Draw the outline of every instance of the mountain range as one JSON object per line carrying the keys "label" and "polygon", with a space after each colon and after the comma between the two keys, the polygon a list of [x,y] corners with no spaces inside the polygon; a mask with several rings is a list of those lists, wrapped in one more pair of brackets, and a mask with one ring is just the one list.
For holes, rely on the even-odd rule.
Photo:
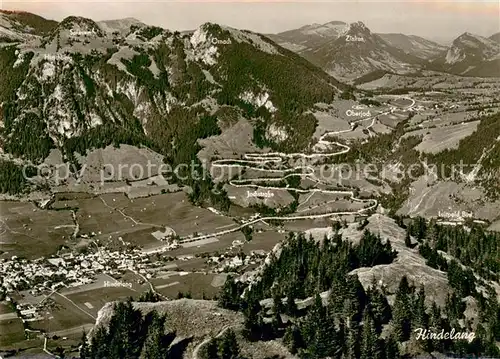
{"label": "mountain range", "polygon": [[[204,24],[194,31],[180,33],[145,25],[134,19],[99,22],[73,15],[56,24],[32,14],[3,12],[0,16],[3,37],[0,43],[0,160],[14,160],[35,165],[41,163],[54,148],[60,150],[65,161],[76,163],[79,154],[84,156],[88,150],[115,144],[144,145],[165,157],[172,164],[187,163],[197,159],[198,139],[220,133],[217,120],[221,115],[233,122],[247,118],[254,128],[254,142],[260,146],[266,146],[282,151],[299,151],[309,148],[317,121],[310,111],[316,103],[329,103],[348,87],[297,54],[281,47],[262,35],[209,23]],[[276,136],[277,132],[287,132],[288,136]]]}
{"label": "mountain range", "polygon": [[418,37],[399,34],[375,34],[361,22],[349,24],[335,21],[321,25],[315,24],[268,37],[254,32],[207,23],[194,30],[180,33],[145,24],[134,18],[96,22],[85,18],[72,16],[58,22],[25,12],[1,11],[0,16],[0,153],[2,158],[15,159],[38,165],[55,148],[60,149],[65,160],[74,162],[77,154],[85,154],[88,149],[121,143],[148,146],[175,164],[197,157],[197,139],[215,134],[219,130],[214,121],[222,112],[231,114],[233,122],[245,117],[253,126],[253,141],[256,146],[287,152],[309,150],[317,122],[311,111],[317,103],[329,103],[350,88],[336,79],[349,80],[369,77],[375,73],[414,73],[424,68],[471,76],[498,76],[500,44],[494,40],[498,34],[489,39],[467,33],[457,38],[449,48]]}
{"label": "mountain range", "polygon": [[493,77],[500,76],[500,70],[498,58],[500,52],[498,42],[500,37],[498,33],[488,38],[468,33],[461,35],[448,47],[418,36],[394,33],[384,34],[373,33],[361,21],[350,24],[339,21],[334,21],[323,24],[314,24],[268,36],[282,46],[298,53],[324,69],[330,74],[341,79],[349,80],[363,76],[375,71],[382,71],[400,73],[410,73],[423,69],[427,69],[447,72],[459,75]]}
{"label": "mountain range", "polygon": [[466,32],[454,40],[448,51],[432,61],[432,65],[437,65],[437,69],[444,71],[467,76],[473,76],[486,77],[494,75],[498,76],[500,68],[500,43],[494,40],[495,34],[490,38],[486,38]]}
{"label": "mountain range", "polygon": [[[0,119],[2,123],[2,151],[35,162],[42,160],[53,147],[61,148],[68,159],[75,150],[84,152],[89,142],[86,138],[98,125],[120,134],[125,142],[154,141],[153,146],[160,152],[169,152],[170,142],[180,140],[194,130],[182,118],[193,115],[197,118],[213,115],[223,107],[233,108],[236,115],[252,119],[258,112],[263,121],[254,122],[256,141],[280,150],[303,150],[309,146],[310,135],[314,132],[315,120],[307,111],[318,102],[328,102],[347,88],[334,78],[353,79],[375,72],[411,73],[428,68],[462,75],[481,76],[499,76],[500,46],[497,33],[489,39],[466,33],[457,38],[449,48],[419,37],[400,34],[375,34],[361,22],[349,24],[339,21],[310,25],[268,37],[248,31],[207,23],[195,30],[181,33],[146,25],[133,18],[98,22],[80,17],[69,17],[58,23],[30,13],[2,11],[0,15],[0,84]],[[167,139],[159,135],[179,120],[189,129],[174,126]],[[277,128],[293,135],[281,141],[271,134]],[[167,115],[177,117],[166,124],[160,119]],[[109,144],[109,138],[103,137],[101,145]],[[24,129],[29,122],[31,126],[29,134]]]}
{"label": "mountain range", "polygon": [[389,44],[380,36],[371,32],[362,22],[357,22],[349,25],[346,32],[337,38],[333,38],[321,46],[310,49],[304,50],[301,54],[310,61],[317,64],[331,74],[343,78],[360,77],[374,71],[379,70],[391,71],[399,73],[410,73],[415,71],[423,64],[423,60],[396,47]]}

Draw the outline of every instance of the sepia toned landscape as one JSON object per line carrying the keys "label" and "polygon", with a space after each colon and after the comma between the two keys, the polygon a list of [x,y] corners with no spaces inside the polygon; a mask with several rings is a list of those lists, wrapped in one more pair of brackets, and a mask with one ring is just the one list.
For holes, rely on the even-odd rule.
{"label": "sepia toned landscape", "polygon": [[335,18],[273,33],[236,28],[208,19],[193,30],[180,31],[128,17],[114,20],[91,19],[77,13],[55,20],[28,11],[0,10],[0,358],[259,358],[395,358],[500,357],[500,35],[473,34],[468,28],[448,42],[411,34],[378,32],[362,21],[344,22]]}

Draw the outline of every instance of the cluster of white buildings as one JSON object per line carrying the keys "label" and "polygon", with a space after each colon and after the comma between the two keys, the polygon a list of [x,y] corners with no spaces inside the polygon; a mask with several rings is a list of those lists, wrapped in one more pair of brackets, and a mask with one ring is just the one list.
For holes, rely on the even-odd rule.
{"label": "cluster of white buildings", "polygon": [[138,250],[130,250],[125,252],[113,251],[101,247],[97,252],[81,254],[68,253],[56,258],[42,258],[35,260],[20,259],[15,256],[8,260],[0,260],[0,282],[1,290],[7,294],[11,292],[29,290],[32,295],[36,296],[41,292],[49,289],[54,290],[64,287],[74,287],[91,283],[96,275],[102,273],[117,274],[125,270],[132,270],[149,277],[151,276],[146,269],[150,261],[147,255]]}
{"label": "cluster of white buildings", "polygon": [[266,255],[264,251],[252,251],[249,255],[239,254],[236,255],[228,253],[217,256],[213,256],[208,259],[206,263],[217,266],[213,269],[219,273],[231,271],[230,272],[238,271],[245,268],[249,266],[257,266],[265,259]]}
{"label": "cluster of white buildings", "polygon": [[111,251],[106,248],[100,248],[94,253],[83,253],[79,254],[71,253],[64,254],[59,257],[43,258],[32,260],[22,259],[15,256],[10,259],[0,260],[0,292],[6,293],[6,299],[10,300],[14,293],[21,293],[26,300],[17,301],[16,306],[23,321],[40,320],[39,308],[43,300],[38,298],[43,294],[47,294],[49,290],[55,291],[61,288],[69,288],[94,283],[98,275],[103,273],[112,276],[119,275],[129,270],[141,275],[145,278],[152,278],[154,269],[148,255],[136,249],[123,252]]}

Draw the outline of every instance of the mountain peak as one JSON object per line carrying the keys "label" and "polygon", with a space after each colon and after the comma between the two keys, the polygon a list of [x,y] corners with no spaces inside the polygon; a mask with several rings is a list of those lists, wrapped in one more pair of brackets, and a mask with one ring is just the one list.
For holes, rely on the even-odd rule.
{"label": "mountain peak", "polygon": [[331,25],[338,26],[347,25],[345,22],[341,21],[334,21],[336,20],[325,23],[325,25]]}
{"label": "mountain peak", "polygon": [[143,24],[141,21],[133,17],[127,17],[125,18],[115,19],[103,20],[98,22],[99,24],[104,23],[118,23],[137,24]]}
{"label": "mountain peak", "polygon": [[127,35],[130,31],[132,26],[139,27],[146,27],[147,25],[143,23],[139,20],[135,18],[131,17],[127,17],[127,18],[107,20],[99,21],[98,24],[101,29],[105,32],[109,33],[116,32],[120,33],[123,35]]}
{"label": "mountain peak", "polygon": [[461,39],[472,37],[474,37],[471,35],[473,34],[469,32],[465,32],[463,33],[459,36],[456,39],[456,40]]}
{"label": "mountain peak", "polygon": [[[449,71],[462,74],[470,74],[470,70],[479,71],[473,69],[480,69],[484,61],[490,61],[490,59],[494,59],[500,53],[500,45],[493,40],[469,32],[465,32],[454,40],[445,57],[440,61],[444,63],[445,68]],[[496,73],[498,68],[494,65]],[[481,73],[489,73],[488,71],[484,71]]]}
{"label": "mountain peak", "polygon": [[492,47],[496,48],[497,44],[494,40],[478,35],[469,32],[465,32],[453,41],[452,47],[456,47],[479,48],[488,47]]}
{"label": "mountain peak", "polygon": [[371,32],[367,26],[361,21],[359,21],[357,22],[351,23],[349,26],[349,33],[358,33],[371,34]]}
{"label": "mountain peak", "polygon": [[358,21],[350,24],[349,25],[344,34],[345,41],[348,42],[364,43],[370,38],[372,37],[372,34],[368,27],[362,22]]}
{"label": "mountain peak", "polygon": [[141,22],[141,21],[134,17],[125,17],[127,18],[119,19],[120,20],[134,22]]}
{"label": "mountain peak", "polygon": [[8,10],[0,9],[0,13],[7,14],[28,14],[28,12],[20,10]]}
{"label": "mountain peak", "polygon": [[465,32],[457,38],[457,40],[470,39],[479,40],[477,39],[482,39],[483,37],[479,35],[474,34],[469,32]]}
{"label": "mountain peak", "polygon": [[76,16],[69,16],[64,19],[59,24],[56,31],[60,32],[69,30],[73,34],[84,34],[86,35],[93,34],[97,36],[104,36],[102,31],[98,24],[94,21],[90,19],[84,17]]}
{"label": "mountain peak", "polygon": [[299,28],[297,29],[300,30],[305,30],[317,28],[321,26],[321,24],[317,23],[312,23],[314,24],[309,24],[302,26]]}

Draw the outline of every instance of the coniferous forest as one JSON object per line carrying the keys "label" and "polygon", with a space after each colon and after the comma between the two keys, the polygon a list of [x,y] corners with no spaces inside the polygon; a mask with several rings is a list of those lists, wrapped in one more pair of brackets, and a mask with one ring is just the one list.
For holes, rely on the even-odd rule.
{"label": "coniferous forest", "polygon": [[[427,261],[427,265],[446,272],[450,288],[445,305],[439,305],[426,294],[424,287],[411,283],[406,276],[402,276],[394,292],[389,292],[385,284],[373,282],[364,287],[356,275],[350,273],[357,268],[390,264],[398,257],[389,240],[385,241],[365,230],[358,244],[343,240],[340,234],[318,241],[301,234],[290,233],[279,251],[279,255],[273,255],[256,280],[250,287],[230,276],[218,296],[218,306],[243,313],[244,323],[239,333],[231,329],[209,339],[197,355],[204,359],[231,358],[245,359],[240,353],[239,340],[255,343],[259,341],[280,340],[291,353],[301,358],[342,358],[381,359],[408,358],[427,353],[438,353],[466,357],[498,357],[500,353],[496,344],[500,339],[500,308],[494,289],[484,277],[475,275],[479,269],[495,278],[496,268],[487,263],[499,254],[497,236],[475,227],[470,230],[441,226],[417,218],[406,222],[407,237],[418,241],[404,240],[408,247],[418,245],[418,251]],[[89,343],[83,341],[82,358],[178,358],[183,349],[174,345],[175,333],[168,330],[168,319],[153,312],[144,317],[128,303],[118,303],[108,329],[100,328]],[[417,334],[421,329],[433,332],[472,332],[476,335],[472,339],[418,338]],[[480,322],[477,326],[465,315],[467,298],[477,300]],[[443,254],[445,250],[451,252],[462,240],[469,244],[461,253],[454,252],[457,258],[447,262]],[[462,266],[477,245],[486,249],[482,258],[469,259],[467,267]]]}
{"label": "coniferous forest", "polygon": [[[499,356],[500,352],[496,344],[500,339],[500,306],[493,288],[483,280],[481,284],[486,288],[485,293],[477,290],[478,283],[470,269],[464,269],[455,259],[446,265],[446,260],[430,247],[425,238],[432,235],[418,226],[424,222],[416,220],[407,227],[409,233],[422,232],[423,236],[420,251],[427,258],[443,258],[431,260],[430,266],[445,266],[441,270],[446,270],[451,291],[443,308],[426,296],[425,290],[410,283],[406,276],[402,277],[395,293],[389,293],[384,286],[374,282],[365,290],[356,275],[348,275],[353,269],[391,263],[395,255],[389,243],[384,244],[373,234],[365,232],[359,245],[353,246],[339,237],[318,244],[302,235],[290,236],[278,259],[273,259],[263,272],[260,281],[246,290],[236,282],[228,281],[219,298],[220,306],[241,311],[245,314],[245,332],[249,340],[267,340],[281,336],[292,353],[296,353],[302,358],[392,358],[409,357],[413,354],[437,352],[464,356]],[[450,332],[452,328],[456,331],[475,332],[475,340],[416,340],[417,328],[435,332]],[[457,230],[450,233],[447,228],[434,225],[446,237],[450,244],[460,239],[467,239],[472,247],[488,240],[489,235],[483,233],[482,237],[473,231]],[[467,296],[477,300],[482,324],[474,328],[464,314]],[[261,306],[261,300],[273,297],[272,310]],[[303,309],[304,298],[313,299],[313,304]]]}
{"label": "coniferous forest", "polygon": [[[9,203],[0,212],[0,318],[17,318],[19,340],[13,341],[16,354],[37,349],[64,357],[71,350],[81,359],[178,359],[290,359],[387,359],[423,357],[500,358],[500,234],[485,228],[499,228],[498,201],[500,197],[500,78],[466,78],[484,66],[487,70],[499,61],[498,33],[488,38],[463,34],[447,47],[433,43],[424,59],[404,49],[411,38],[373,33],[362,22],[314,24],[279,34],[263,34],[208,22],[191,31],[172,31],[134,19],[98,21],[71,15],[59,23],[26,12],[0,11],[0,193],[3,201],[22,202],[22,206]],[[95,303],[81,302],[90,310],[84,322],[61,321],[48,298],[73,286],[90,285],[93,291],[102,274],[136,281],[138,298],[114,303],[113,312],[97,312],[104,303],[130,294],[106,294]],[[174,311],[148,310],[148,304],[176,297],[196,312],[213,310],[221,327],[202,317],[208,329],[182,336],[188,317],[176,323]],[[109,165],[131,169],[148,161],[148,175],[136,180],[104,180],[103,171]],[[150,159],[167,165],[174,173],[163,181],[150,171]],[[279,356],[249,355],[249,349],[269,345],[286,354]],[[50,177],[64,162],[74,173],[62,183]],[[471,338],[428,337],[420,333],[451,333],[473,333]],[[470,215],[441,215],[428,219],[446,208],[470,211]],[[98,318],[100,324],[80,338],[72,335]],[[118,193],[125,198],[112,206],[106,197]],[[172,271],[184,279],[164,285]],[[298,231],[306,229],[312,233],[329,233],[321,239]],[[461,65],[444,70],[451,57]],[[122,146],[123,156],[105,149]],[[82,314],[88,310],[66,298]],[[346,40],[358,31],[362,41]],[[70,330],[63,343],[54,338]],[[398,217],[418,213],[427,218]],[[297,44],[288,37],[300,32]],[[48,247],[37,253],[36,242]],[[34,345],[30,335],[45,343]],[[44,295],[36,306],[32,298]],[[48,325],[60,321],[58,330]]]}

